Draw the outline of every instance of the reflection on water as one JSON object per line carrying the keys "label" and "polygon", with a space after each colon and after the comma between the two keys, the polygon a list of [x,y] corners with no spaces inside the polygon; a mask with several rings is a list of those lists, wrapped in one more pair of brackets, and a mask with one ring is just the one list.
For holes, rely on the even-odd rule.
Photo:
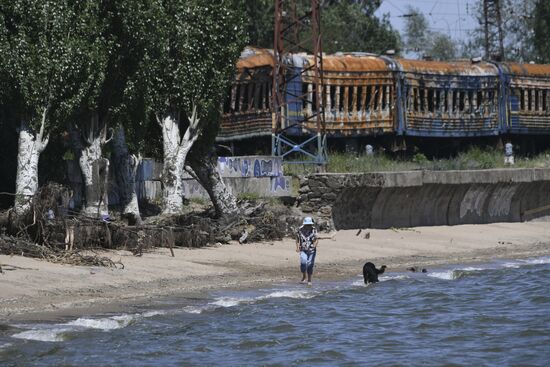
{"label": "reflection on water", "polygon": [[59,323],[0,325],[0,364],[10,366],[115,365],[292,365],[304,363],[320,365],[373,365],[377,364],[438,366],[445,365],[545,365],[550,359],[550,299],[548,292],[550,281],[550,258],[541,258],[432,270],[426,274],[416,273],[386,274],[378,284],[365,286],[360,278],[344,282],[320,282],[310,289],[297,284],[281,284],[271,289],[228,293],[216,293],[203,300],[169,300],[157,310],[130,312],[126,314],[84,317]]}

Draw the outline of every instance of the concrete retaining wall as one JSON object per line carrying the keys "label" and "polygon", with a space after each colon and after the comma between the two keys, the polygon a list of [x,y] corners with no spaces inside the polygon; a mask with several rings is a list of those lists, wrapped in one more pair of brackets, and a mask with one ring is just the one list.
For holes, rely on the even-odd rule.
{"label": "concrete retaining wall", "polygon": [[301,210],[323,219],[330,220],[336,229],[408,227],[431,225],[447,225],[523,221],[550,214],[550,169],[502,169],[498,170],[454,171],[420,171],[354,174],[318,174],[307,177],[301,181],[298,202]]}
{"label": "concrete retaining wall", "polygon": [[[218,170],[227,186],[235,195],[244,194],[250,194],[262,197],[279,197],[291,195],[291,178],[283,175],[281,158],[268,156],[242,156],[238,157],[218,157]],[[137,171],[136,178],[136,189],[139,199],[145,199],[151,201],[160,201],[162,197],[162,163],[151,159],[143,159]],[[82,196],[82,178],[77,161],[68,161],[68,174],[71,185],[75,193],[74,199],[77,204],[81,202]],[[201,198],[208,199],[207,193],[197,181],[187,174],[184,179],[182,195],[187,198]],[[115,179],[111,169],[109,181],[109,205],[117,205],[119,201]]]}

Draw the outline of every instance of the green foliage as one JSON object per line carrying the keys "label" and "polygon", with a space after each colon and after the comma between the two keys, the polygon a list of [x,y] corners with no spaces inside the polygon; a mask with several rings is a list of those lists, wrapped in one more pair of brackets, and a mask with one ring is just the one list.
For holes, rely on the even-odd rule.
{"label": "green foliage", "polygon": [[544,63],[550,63],[550,44],[548,41],[548,36],[550,33],[550,2],[542,0],[539,0],[536,5],[534,12],[534,45],[540,58],[540,61]]}
{"label": "green foliage", "polygon": [[[472,147],[467,150],[459,153],[454,157],[443,159],[429,159],[422,153],[417,153],[412,157],[400,159],[391,157],[382,153],[372,156],[333,152],[329,154],[329,162],[326,168],[327,172],[337,173],[362,172],[398,171],[417,170],[468,170],[502,168],[508,168],[504,163],[504,155],[503,151],[491,148]],[[532,158],[516,156],[515,168],[550,168],[550,152],[544,152]],[[298,165],[286,163],[283,168],[285,175],[303,175],[315,172],[315,165]]]}
{"label": "green foliage", "polygon": [[419,164],[424,164],[428,162],[428,158],[422,153],[419,152],[414,155],[412,161]]}
{"label": "green foliage", "polygon": [[37,130],[44,115],[47,129],[60,127],[63,119],[82,103],[85,98],[98,92],[103,76],[100,72],[92,74],[88,71],[102,71],[101,67],[105,62],[99,50],[105,47],[105,39],[96,35],[103,29],[103,23],[97,15],[99,1],[73,2],[66,0],[1,0],[0,5],[0,13],[3,17],[0,46],[1,59],[0,74],[5,76],[10,87],[9,92],[18,103],[13,106],[19,115],[24,117]]}
{"label": "green foliage", "polygon": [[242,16],[243,10],[236,0],[224,0],[208,3],[198,0],[181,0],[166,2],[155,0],[141,0],[128,5],[128,10],[137,16],[134,20],[125,17],[132,32],[136,32],[132,41],[137,43],[143,52],[138,71],[129,88],[144,87],[144,101],[154,114],[160,115],[170,111],[181,111],[183,122],[190,115],[193,105],[197,105],[199,118],[203,121],[208,120],[213,112],[218,110],[223,93],[227,90],[227,86],[234,71],[234,64],[246,42]]}
{"label": "green foliage", "polygon": [[[373,15],[381,4],[380,0],[326,0],[321,2],[321,26],[323,33],[323,48],[326,53],[359,51],[381,53],[389,49],[400,49],[399,33],[392,28],[387,18],[379,19]],[[260,47],[273,48],[274,14],[274,0],[251,0],[246,2],[246,10],[248,25],[248,32],[251,44]],[[310,5],[310,0],[297,1],[298,13],[303,15]],[[311,31],[304,26],[300,35],[300,39],[306,39]]]}
{"label": "green foliage", "polygon": [[323,50],[329,53],[357,51],[377,53],[382,53],[390,49],[398,50],[400,47],[400,40],[398,32],[393,30],[387,18],[380,19],[364,11],[363,5],[343,1],[323,10],[323,14],[321,20],[323,32]]}
{"label": "green foliage", "polygon": [[454,60],[457,56],[457,50],[455,45],[455,41],[452,40],[450,36],[437,32],[433,34],[432,33],[432,37],[428,53],[433,59],[438,60]]}
{"label": "green foliage", "polygon": [[416,8],[409,6],[407,11],[408,17],[406,18],[405,31],[405,43],[407,51],[416,53],[420,56],[429,56],[436,60],[450,60],[456,58],[457,50],[454,42],[449,35],[438,32],[434,32],[429,29],[428,19]]}
{"label": "green foliage", "polygon": [[[500,11],[502,23],[505,59],[509,61],[526,62],[537,60],[537,51],[535,48],[534,23],[535,2],[548,3],[544,0],[500,0]],[[473,7],[473,13],[477,20],[478,26],[469,34],[469,38],[462,46],[462,56],[467,58],[485,55],[485,19],[483,11],[483,0],[478,0]],[[494,32],[490,32],[490,50],[498,50],[498,35]],[[546,37],[545,33],[542,37]]]}
{"label": "green foliage", "polygon": [[250,40],[250,44],[254,46],[266,48],[273,48],[274,32],[274,0],[247,0],[245,5],[247,28],[247,32]]}
{"label": "green foliage", "polygon": [[63,155],[62,158],[62,160],[67,161],[71,161],[75,159],[75,156],[73,151],[71,150],[66,150]]}
{"label": "green foliage", "polygon": [[416,8],[409,5],[406,12],[408,16],[405,22],[405,43],[408,51],[419,52],[425,51],[428,45],[429,33],[428,22],[425,16]]}

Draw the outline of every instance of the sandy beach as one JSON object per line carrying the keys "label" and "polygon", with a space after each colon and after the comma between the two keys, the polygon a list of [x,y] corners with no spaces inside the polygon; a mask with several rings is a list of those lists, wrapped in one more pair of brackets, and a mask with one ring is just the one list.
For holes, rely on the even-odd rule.
{"label": "sandy beach", "polygon": [[[0,256],[3,272],[0,276],[0,319],[43,318],[49,315],[74,315],[123,309],[134,304],[144,305],[162,297],[201,297],[210,291],[228,288],[233,289],[268,286],[272,282],[294,282],[299,279],[298,258],[292,238],[281,241],[265,243],[219,245],[201,249],[175,249],[175,257],[171,257],[169,250],[161,248],[137,257],[126,251],[112,251],[100,253],[124,264],[124,269],[120,269],[63,265],[17,256]],[[389,272],[402,271],[411,265],[428,268],[445,264],[472,263],[498,259],[516,259],[550,255],[550,226],[548,222],[529,222],[525,223],[505,223],[443,227],[421,227],[405,229],[363,230],[357,236],[357,230],[340,231],[328,234],[321,233],[314,280],[334,280],[358,276],[365,261],[370,260],[378,265],[387,264]]]}

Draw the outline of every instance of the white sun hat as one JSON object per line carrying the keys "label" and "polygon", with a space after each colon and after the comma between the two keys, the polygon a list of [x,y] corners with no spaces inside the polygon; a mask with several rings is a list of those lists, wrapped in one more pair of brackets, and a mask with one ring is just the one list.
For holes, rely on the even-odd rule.
{"label": "white sun hat", "polygon": [[313,225],[314,223],[312,218],[310,217],[305,217],[303,221],[303,225]]}

